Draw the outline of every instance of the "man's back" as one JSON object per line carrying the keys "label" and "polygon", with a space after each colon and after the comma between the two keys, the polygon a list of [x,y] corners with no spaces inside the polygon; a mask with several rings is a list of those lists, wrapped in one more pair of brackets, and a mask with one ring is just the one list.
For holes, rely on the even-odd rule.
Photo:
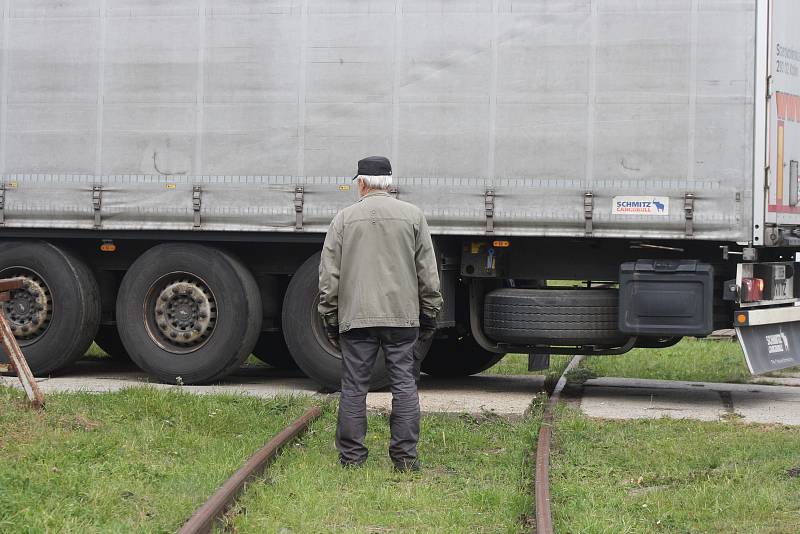
{"label": "man's back", "polygon": [[[438,290],[438,275],[430,237],[423,214],[417,207],[395,199],[385,192],[370,192],[358,202],[339,213],[332,223],[331,235],[337,242],[327,240],[320,272],[321,278],[338,276],[338,287],[334,292],[339,302],[328,302],[325,280],[321,280],[321,294],[320,313],[338,308],[338,318],[341,332],[356,328],[383,326],[396,327],[415,327],[419,325],[420,303],[434,317],[442,302]],[[338,247],[339,251],[332,251],[327,247]],[[338,261],[339,265],[330,265]]]}

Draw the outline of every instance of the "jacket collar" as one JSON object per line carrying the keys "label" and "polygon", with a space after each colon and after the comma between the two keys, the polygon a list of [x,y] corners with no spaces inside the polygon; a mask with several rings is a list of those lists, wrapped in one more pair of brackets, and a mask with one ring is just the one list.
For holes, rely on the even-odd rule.
{"label": "jacket collar", "polygon": [[359,199],[359,203],[365,199],[370,197],[381,196],[390,196],[389,192],[383,191],[372,191]]}

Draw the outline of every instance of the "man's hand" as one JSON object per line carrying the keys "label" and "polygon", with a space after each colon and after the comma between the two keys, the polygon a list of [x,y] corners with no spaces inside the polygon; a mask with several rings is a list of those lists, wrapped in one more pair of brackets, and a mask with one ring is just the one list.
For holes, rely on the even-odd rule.
{"label": "man's hand", "polygon": [[420,313],[419,321],[420,325],[419,328],[422,333],[430,333],[435,331],[437,327],[436,324],[436,319]]}
{"label": "man's hand", "polygon": [[325,328],[327,337],[330,343],[338,350],[340,350],[339,335],[339,324],[326,324]]}

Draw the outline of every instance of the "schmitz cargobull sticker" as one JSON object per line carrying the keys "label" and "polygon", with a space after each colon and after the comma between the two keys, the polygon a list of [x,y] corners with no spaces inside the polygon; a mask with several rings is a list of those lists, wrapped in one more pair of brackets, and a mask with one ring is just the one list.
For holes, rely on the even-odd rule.
{"label": "schmitz cargobull sticker", "polygon": [[665,216],[669,214],[669,197],[661,196],[617,196],[613,198],[612,215],[642,215]]}

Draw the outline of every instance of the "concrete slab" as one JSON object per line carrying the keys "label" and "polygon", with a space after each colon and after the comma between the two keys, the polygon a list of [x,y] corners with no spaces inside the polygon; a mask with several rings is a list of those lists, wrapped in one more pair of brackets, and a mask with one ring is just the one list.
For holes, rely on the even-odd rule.
{"label": "concrete slab", "polygon": [[[153,387],[159,389],[178,388],[182,391],[197,394],[241,394],[269,398],[282,394],[313,395],[323,396],[312,381],[297,373],[285,372],[263,367],[244,367],[221,383],[203,386],[181,386],[152,382],[147,375],[131,364],[89,360],[79,362],[56,377],[36,379],[45,394],[64,392],[109,392],[131,387]],[[543,390],[543,377],[530,375],[520,376],[495,376],[481,375],[451,380],[445,380],[424,376],[419,388],[421,408],[426,413],[463,413],[478,414],[491,413],[507,416],[523,416],[537,393]],[[391,409],[391,393],[387,391],[369,393],[367,399],[368,410],[387,411]],[[0,385],[19,387],[17,377],[0,377]]]}
{"label": "concrete slab", "polygon": [[[314,394],[318,392],[315,386],[309,379],[276,372],[268,373],[243,371],[234,379],[216,384],[200,386],[180,386],[155,382],[139,370],[127,367],[115,367],[111,370],[90,364],[79,363],[61,375],[52,377],[36,379],[44,394],[66,392],[110,392],[132,387],[152,387],[158,389],[174,389],[179,387],[182,391],[199,394],[217,394],[221,393],[246,394],[262,397],[272,397],[282,394]],[[0,377],[0,384],[15,386],[19,383],[15,377]]]}
{"label": "concrete slab", "polygon": [[622,419],[657,418],[661,417],[686,418],[709,421],[717,420],[728,415],[739,415],[744,422],[800,425],[800,391],[797,387],[747,384],[731,384],[612,378],[607,377],[586,382],[581,406],[582,410],[591,417]]}
{"label": "concrete slab", "polygon": [[760,423],[776,423],[788,425],[800,425],[800,395],[796,387],[774,386],[758,386],[757,389],[752,389],[748,391],[733,391],[731,395],[735,413],[744,417],[744,421]]}
{"label": "concrete slab", "polygon": [[[462,413],[479,414],[490,413],[507,416],[521,416],[525,414],[535,395],[543,390],[544,377],[532,375],[509,376],[505,375],[480,375],[452,380],[445,380],[423,376],[419,390],[421,410],[425,413]],[[369,409],[388,411],[391,407],[391,392],[373,392],[368,395],[367,401]]]}
{"label": "concrete slab", "polygon": [[635,388],[614,385],[606,386],[597,385],[585,388],[581,406],[585,414],[591,417],[611,419],[638,419],[668,417],[679,419],[693,419],[709,421],[718,420],[725,412],[718,394],[712,391],[641,387]]}
{"label": "concrete slab", "polygon": [[787,386],[800,387],[800,378],[794,377],[776,377],[766,376],[764,377],[758,377],[750,381],[751,384],[766,385],[780,385]]}

